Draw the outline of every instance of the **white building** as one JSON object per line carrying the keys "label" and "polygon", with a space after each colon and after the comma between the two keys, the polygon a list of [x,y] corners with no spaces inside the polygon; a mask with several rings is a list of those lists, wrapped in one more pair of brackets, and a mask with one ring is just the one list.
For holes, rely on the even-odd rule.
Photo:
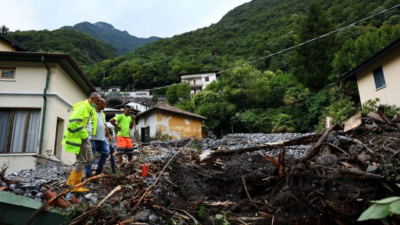
{"label": "white building", "polygon": [[34,169],[37,161],[43,158],[60,161],[66,164],[74,164],[76,155],[66,152],[61,144],[64,132],[67,126],[69,117],[72,111],[73,104],[86,99],[90,93],[96,90],[69,54],[59,54],[28,52],[18,49],[19,43],[0,35],[0,166],[8,162],[7,174],[24,169]]}
{"label": "white building", "polygon": [[217,80],[217,75],[218,71],[206,71],[204,72],[200,72],[188,73],[180,74],[181,82],[188,82],[189,85],[191,89],[191,95],[193,95],[203,90],[206,86],[212,82],[212,81]]}
{"label": "white building", "polygon": [[120,92],[121,91],[121,87],[119,86],[110,86],[112,87],[108,87],[107,92],[109,93],[113,93]]}
{"label": "white building", "polygon": [[139,113],[139,112],[143,112],[149,109],[151,107],[149,106],[143,102],[141,102],[129,100],[129,101],[126,102],[120,105],[113,107],[113,109],[116,109],[123,110],[125,105],[129,105],[133,110],[135,115]]}
{"label": "white building", "polygon": [[150,90],[144,90],[140,91],[138,90],[136,91],[130,92],[130,96],[133,97],[152,97],[150,93]]}

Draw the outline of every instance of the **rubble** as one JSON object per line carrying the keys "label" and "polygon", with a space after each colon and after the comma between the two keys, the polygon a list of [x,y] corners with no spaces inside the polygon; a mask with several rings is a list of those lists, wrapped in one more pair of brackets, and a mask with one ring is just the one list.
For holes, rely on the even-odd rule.
{"label": "rubble", "polygon": [[[392,196],[399,196],[400,190],[394,183],[400,180],[398,170],[400,163],[400,131],[395,123],[379,114],[371,114],[365,115],[359,114],[345,123],[345,127],[334,126],[318,134],[230,134],[221,139],[205,138],[199,141],[184,140],[163,142],[157,141],[141,149],[145,160],[138,157],[138,161],[121,165],[117,170],[117,174],[113,176],[107,162],[104,174],[88,179],[83,184],[91,191],[83,194],[73,194],[81,202],[76,205],[71,204],[69,209],[59,209],[68,216],[70,224],[216,224],[222,224],[223,219],[233,224],[355,224],[359,215],[370,205],[369,201]],[[67,200],[71,199],[70,188],[64,185],[69,173],[70,167],[46,165],[38,166],[38,170],[22,171],[5,176],[3,172],[1,185],[10,188],[12,192],[45,202],[41,198],[47,189],[51,189]],[[144,160],[150,165],[148,177],[142,178],[139,166]],[[381,224],[379,220],[356,224]],[[388,222],[395,221],[395,217],[389,217]]]}

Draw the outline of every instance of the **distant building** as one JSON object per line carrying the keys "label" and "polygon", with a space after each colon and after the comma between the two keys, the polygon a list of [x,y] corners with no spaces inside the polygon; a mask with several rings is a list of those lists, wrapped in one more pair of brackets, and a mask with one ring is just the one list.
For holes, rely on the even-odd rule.
{"label": "distant building", "polygon": [[130,92],[131,97],[151,97],[151,95],[150,90],[143,90],[141,91],[136,91]]}
{"label": "distant building", "polygon": [[119,109],[123,110],[124,106],[127,105],[131,106],[131,110],[137,112],[135,115],[139,113],[139,112],[143,112],[150,108],[151,107],[144,102],[141,102],[130,100],[122,104],[117,106],[113,107],[113,109]]}
{"label": "distant building", "polygon": [[167,135],[174,139],[190,138],[197,137],[199,140],[202,139],[202,122],[207,119],[202,116],[176,108],[170,105],[164,103],[160,103],[146,111],[141,113],[136,116],[137,129],[142,142],[149,142],[150,139],[154,140],[163,135]]}
{"label": "distant building", "polygon": [[380,103],[400,106],[400,99],[398,95],[400,88],[400,78],[399,74],[400,68],[400,38],[399,38],[353,68],[339,77],[340,81],[356,80],[361,101],[362,104],[370,99],[380,98]]}
{"label": "distant building", "polygon": [[187,82],[189,85],[191,89],[191,95],[193,95],[203,90],[206,86],[212,82],[212,81],[217,80],[218,71],[204,71],[206,72],[202,72],[184,73],[179,75],[181,79],[181,82]]}
{"label": "distant building", "polygon": [[[67,164],[74,164],[76,155],[66,152],[61,144],[64,132],[67,127],[69,117],[72,111],[73,104],[87,99],[91,92],[97,91],[69,54],[61,54],[26,52],[26,47],[0,33],[0,164],[9,163],[8,174],[23,169],[34,169],[38,158],[49,158]],[[43,91],[47,88],[46,93]]]}
{"label": "distant building", "polygon": [[121,87],[119,86],[110,86],[112,87],[108,87],[107,92],[111,93],[116,92],[120,92],[121,91]]}

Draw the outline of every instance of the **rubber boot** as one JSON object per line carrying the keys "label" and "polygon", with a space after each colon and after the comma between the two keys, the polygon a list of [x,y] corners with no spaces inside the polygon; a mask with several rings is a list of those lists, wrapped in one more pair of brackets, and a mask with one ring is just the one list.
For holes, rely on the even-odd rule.
{"label": "rubber boot", "polygon": [[[67,185],[74,186],[80,183],[81,183],[83,172],[83,171],[78,172],[72,171],[68,180],[66,184]],[[87,192],[90,190],[82,187],[80,187],[72,190],[71,192]]]}
{"label": "rubber boot", "polygon": [[96,169],[95,176],[96,174],[96,176],[101,174],[103,170],[104,169]]}

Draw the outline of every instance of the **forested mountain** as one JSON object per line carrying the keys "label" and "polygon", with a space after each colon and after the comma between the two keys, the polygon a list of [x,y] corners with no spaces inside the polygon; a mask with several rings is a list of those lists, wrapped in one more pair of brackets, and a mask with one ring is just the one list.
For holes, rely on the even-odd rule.
{"label": "forested mountain", "polygon": [[[221,73],[219,81],[208,86],[206,90],[178,104],[179,108],[195,112],[208,118],[205,129],[220,132],[220,128],[228,131],[233,124],[236,132],[286,132],[297,131],[304,132],[318,129],[317,124],[323,125],[324,116],[331,116],[335,123],[340,123],[350,115],[360,110],[357,88],[353,83],[339,84],[335,78],[400,36],[400,16],[399,9],[395,9],[345,29],[292,50],[245,66]],[[178,74],[184,72],[215,70],[225,70],[296,45],[379,12],[400,3],[399,0],[261,0],[254,0],[230,11],[216,24],[170,38],[160,39],[123,56],[101,62],[89,67],[85,71],[95,84],[99,85],[102,77],[97,74],[107,71],[104,85],[119,85],[125,88],[152,88],[179,82]]]}
{"label": "forested mountain", "polygon": [[98,22],[93,24],[88,22],[84,22],[71,26],[65,26],[60,29],[70,29],[83,32],[100,41],[108,43],[115,47],[121,55],[136,49],[149,43],[156,41],[158,37],[141,38],[131,35],[126,31],[121,31],[115,28],[110,24],[103,22]]}
{"label": "forested mountain", "polygon": [[103,60],[113,58],[119,55],[116,49],[110,45],[97,40],[84,33],[72,30],[59,29],[52,31],[45,30],[37,31],[20,31],[10,32],[8,35],[28,47],[28,50],[34,52],[68,53],[74,58],[81,67],[87,66]]}
{"label": "forested mountain", "polygon": [[[302,32],[298,27],[305,17],[306,11],[311,2],[317,2],[326,14],[331,26],[326,28],[321,28],[320,32],[340,27],[392,6],[399,2],[394,0],[379,0],[375,1],[361,0],[274,0],[254,0],[230,11],[216,24],[190,32],[175,36],[171,38],[160,39],[121,57],[99,63],[86,71],[89,76],[93,75],[105,70],[109,70],[106,85],[120,85],[124,87],[133,82],[137,88],[148,88],[170,84],[178,81],[177,73],[221,69],[238,60],[249,61],[292,46],[302,41]],[[368,25],[379,27],[386,19],[394,22],[399,10],[394,10],[342,31],[338,33],[332,45],[332,55],[325,60],[331,60],[334,52],[339,50],[344,41],[350,38],[354,39],[367,31],[362,28]],[[258,69],[275,71],[279,69],[286,71],[293,69],[295,50],[254,64]],[[316,35],[311,32],[308,36]],[[331,62],[326,66],[330,67]]]}

